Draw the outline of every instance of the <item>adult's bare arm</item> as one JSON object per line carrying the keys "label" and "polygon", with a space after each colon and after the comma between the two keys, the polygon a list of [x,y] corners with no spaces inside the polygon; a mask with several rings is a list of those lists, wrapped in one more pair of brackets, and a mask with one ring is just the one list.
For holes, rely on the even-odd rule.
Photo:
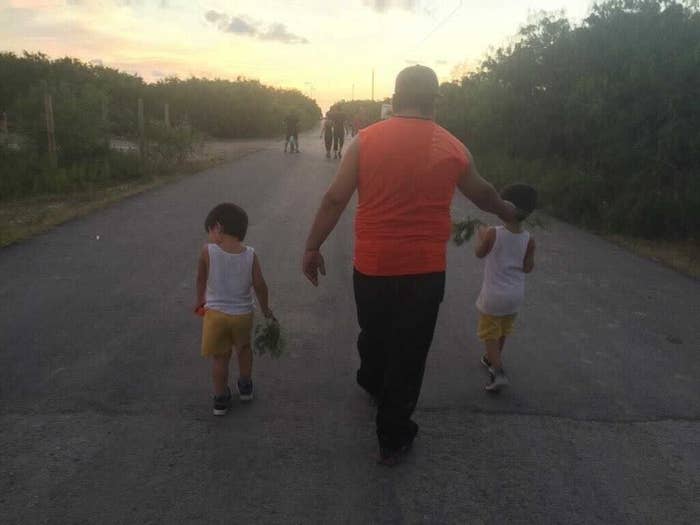
{"label": "adult's bare arm", "polygon": [[325,268],[323,259],[320,253],[320,247],[334,228],[357,187],[359,160],[359,140],[354,140],[349,146],[346,153],[342,159],[335,178],[322,200],[307,238],[303,263],[303,271],[306,276],[314,285],[318,285],[318,269],[325,275]]}
{"label": "adult's bare arm", "polygon": [[502,199],[491,183],[480,176],[471,153],[467,149],[466,153],[469,161],[466,169],[460,176],[457,183],[460,192],[482,210],[495,214],[505,222],[512,222],[516,221],[516,214],[517,210],[513,204]]}

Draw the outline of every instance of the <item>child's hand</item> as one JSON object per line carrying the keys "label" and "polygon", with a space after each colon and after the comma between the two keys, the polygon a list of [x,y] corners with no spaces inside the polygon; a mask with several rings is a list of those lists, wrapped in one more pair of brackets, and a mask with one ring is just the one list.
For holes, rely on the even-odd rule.
{"label": "child's hand", "polygon": [[265,317],[265,318],[270,319],[276,320],[271,309],[270,308],[266,308],[262,310]]}
{"label": "child's hand", "polygon": [[196,304],[193,310],[193,311],[196,315],[200,317],[204,317],[206,310],[204,307],[204,303],[200,303]]}

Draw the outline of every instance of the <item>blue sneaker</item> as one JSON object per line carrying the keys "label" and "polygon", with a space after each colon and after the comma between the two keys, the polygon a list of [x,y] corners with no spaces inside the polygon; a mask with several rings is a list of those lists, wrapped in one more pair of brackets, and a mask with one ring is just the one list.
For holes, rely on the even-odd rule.
{"label": "blue sneaker", "polygon": [[248,380],[238,379],[237,384],[239,395],[241,401],[250,401],[253,399],[253,395],[254,389],[252,380]]}
{"label": "blue sneaker", "polygon": [[227,394],[218,396],[215,395],[213,399],[214,400],[213,413],[216,416],[225,416],[231,406],[232,402],[231,393],[230,389],[227,386]]}

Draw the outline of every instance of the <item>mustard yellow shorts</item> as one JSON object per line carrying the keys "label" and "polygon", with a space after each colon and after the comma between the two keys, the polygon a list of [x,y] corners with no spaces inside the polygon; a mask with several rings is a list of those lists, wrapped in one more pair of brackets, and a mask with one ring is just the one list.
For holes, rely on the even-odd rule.
{"label": "mustard yellow shorts", "polygon": [[234,346],[238,349],[250,344],[253,321],[253,313],[238,315],[229,315],[215,310],[207,309],[203,321],[201,354],[206,357],[213,356],[230,356]]}
{"label": "mustard yellow shorts", "polygon": [[479,313],[479,317],[477,330],[477,334],[480,340],[484,341],[491,340],[497,340],[512,333],[516,315],[499,316],[495,316]]}

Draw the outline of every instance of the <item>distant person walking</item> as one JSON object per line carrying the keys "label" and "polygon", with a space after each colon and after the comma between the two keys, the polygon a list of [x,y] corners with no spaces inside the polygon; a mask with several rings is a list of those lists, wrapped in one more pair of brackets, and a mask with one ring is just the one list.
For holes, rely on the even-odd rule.
{"label": "distant person walking", "polygon": [[284,151],[286,154],[288,147],[291,153],[299,153],[298,136],[299,118],[295,113],[291,113],[285,117],[286,135]]}
{"label": "distant person walking", "polygon": [[485,390],[494,392],[509,384],[502,362],[502,354],[506,338],[512,331],[516,316],[524,298],[525,282],[525,275],[534,269],[535,240],[522,226],[522,221],[536,208],[537,196],[536,190],[530,186],[516,183],[503,189],[501,193],[502,198],[512,202],[520,212],[516,220],[511,222],[505,222],[503,226],[490,227],[482,226],[477,230],[477,240],[475,246],[475,255],[480,258],[486,258],[482,288],[476,303],[479,316],[477,335],[484,343],[486,352],[481,358],[481,362],[489,372],[490,380]]}
{"label": "distant person walking", "polygon": [[323,120],[321,134],[321,138],[323,138],[326,152],[326,157],[329,158],[331,157],[331,150],[333,142],[333,123],[329,116],[330,112],[326,112],[326,118]]}
{"label": "distant person walking", "polygon": [[342,152],[346,131],[346,127],[347,117],[345,113],[341,111],[331,111],[331,117],[333,133],[333,146],[334,158],[342,158]]}
{"label": "distant person walking", "polygon": [[354,192],[359,191],[355,221],[354,292],[360,331],[357,342],[360,359],[357,381],[377,402],[376,430],[380,449],[379,462],[388,465],[396,464],[409,449],[418,431],[418,426],[411,418],[420,394],[425,364],[445,286],[446,246],[451,230],[450,205],[456,187],[482,210],[497,214],[506,222],[515,222],[516,208],[501,198],[490,183],[480,177],[470,153],[461,142],[434,122],[435,100],[439,92],[437,77],[431,68],[415,66],[402,70],[396,79],[393,101],[395,114],[392,118],[364,128],[350,145],[333,182],[323,198],[307,239],[302,265],[304,274],[317,287],[319,272],[325,276],[325,263],[319,249],[335,226]]}

